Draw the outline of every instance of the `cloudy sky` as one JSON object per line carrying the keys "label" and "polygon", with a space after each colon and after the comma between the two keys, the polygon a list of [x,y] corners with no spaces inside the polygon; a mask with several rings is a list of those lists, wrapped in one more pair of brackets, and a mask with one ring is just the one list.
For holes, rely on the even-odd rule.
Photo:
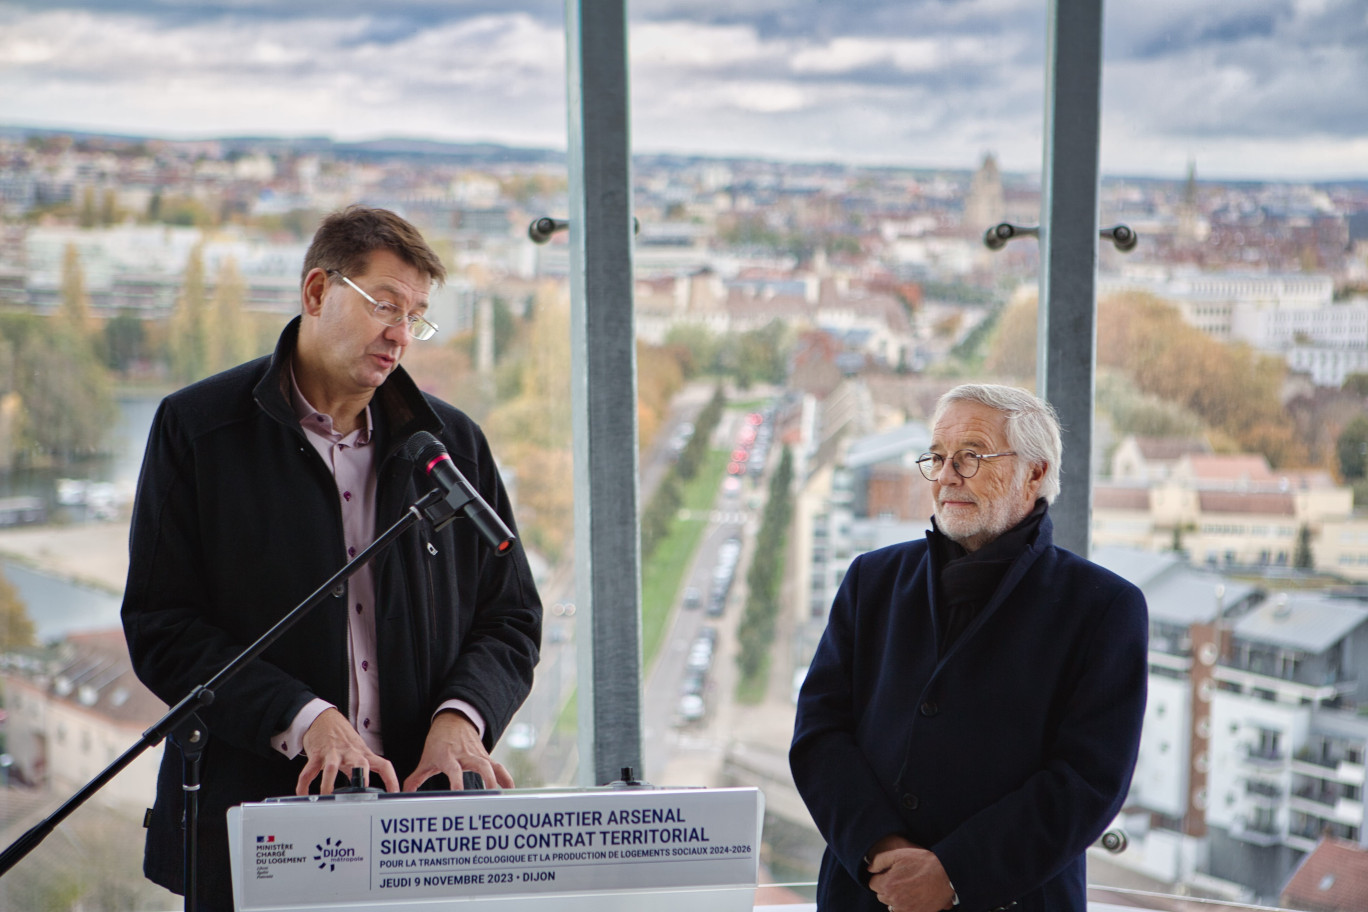
{"label": "cloudy sky", "polygon": [[[0,0],[0,123],[190,138],[229,135],[329,135],[339,139],[409,137],[563,147],[565,140],[564,4],[553,0]],[[966,169],[991,150],[1008,171],[1040,171],[1046,0],[630,0],[632,124],[636,149]],[[1104,51],[1102,165],[1105,174],[1181,176],[1193,158],[1201,176],[1299,179],[1368,178],[1368,0],[1113,0],[1108,5]]]}

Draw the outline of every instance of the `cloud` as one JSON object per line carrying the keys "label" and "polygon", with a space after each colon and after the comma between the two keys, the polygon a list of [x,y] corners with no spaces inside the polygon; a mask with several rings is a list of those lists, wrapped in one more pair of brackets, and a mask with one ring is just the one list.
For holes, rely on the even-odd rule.
{"label": "cloud", "polygon": [[376,38],[372,17],[329,18],[288,23],[246,18],[167,25],[136,17],[62,11],[14,19],[0,27],[0,120],[51,124],[54,111],[77,127],[160,132],[174,136],[275,132],[293,135],[325,133],[348,139],[392,135],[456,138],[498,137],[547,145],[564,143],[564,45],[561,30],[522,14],[469,18],[395,37]]}
{"label": "cloud", "polygon": [[1185,24],[1182,20],[1184,4],[1164,0],[1142,26],[1133,8],[1126,8],[1122,27],[1110,31],[1107,49],[1106,93],[1109,104],[1131,114],[1138,125],[1176,140],[1269,140],[1316,136],[1351,138],[1368,136],[1368,52],[1368,7],[1359,0],[1258,0],[1201,10]]}
{"label": "cloud", "polygon": [[[406,0],[378,8],[358,0],[83,0],[0,4],[0,122],[183,136],[241,133],[328,134],[345,140],[391,135],[563,145],[566,122],[563,5],[557,0]],[[639,150],[840,159],[893,164],[970,167],[988,150],[1009,170],[1039,170],[1046,15],[1040,0],[746,0],[634,0],[630,7],[633,141]],[[1110,4],[1105,17],[1102,160],[1105,173],[1181,173],[1193,149],[1205,174],[1251,175],[1368,174],[1368,160],[1347,155],[1368,140],[1368,10],[1362,0],[1149,0],[1144,4]]]}

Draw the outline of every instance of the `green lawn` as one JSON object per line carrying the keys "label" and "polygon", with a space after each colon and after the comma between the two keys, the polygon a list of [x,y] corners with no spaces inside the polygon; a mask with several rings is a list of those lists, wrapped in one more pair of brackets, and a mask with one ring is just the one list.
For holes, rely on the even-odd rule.
{"label": "green lawn", "polygon": [[[642,668],[648,670],[662,643],[671,609],[680,591],[681,583],[707,525],[704,519],[681,520],[676,518],[668,535],[659,544],[654,555],[642,571]],[[712,508],[729,459],[729,451],[713,450],[696,476],[684,486],[682,493],[682,508],[693,513],[704,513]],[[557,731],[567,735],[577,729],[577,695],[573,691],[561,712],[556,725]]]}
{"label": "green lawn", "polygon": [[[649,562],[643,567],[642,584],[642,629],[643,669],[649,668],[662,643],[671,609],[679,594],[682,581],[708,524],[706,519],[691,518],[686,520],[675,519],[668,535],[661,541]],[[695,514],[707,512],[714,503],[729,457],[728,451],[709,451],[707,459],[696,476],[682,490],[683,509]]]}
{"label": "green lawn", "polygon": [[736,702],[743,705],[756,705],[764,700],[768,686],[772,655],[766,654],[756,675],[749,678],[743,676],[738,679],[734,695]]}

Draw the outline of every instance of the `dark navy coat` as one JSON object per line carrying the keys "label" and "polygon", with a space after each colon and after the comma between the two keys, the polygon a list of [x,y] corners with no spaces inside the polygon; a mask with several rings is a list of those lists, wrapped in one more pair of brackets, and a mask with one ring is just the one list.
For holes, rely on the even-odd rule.
{"label": "dark navy coat", "polygon": [[937,592],[926,540],[907,542],[858,556],[844,579],[800,695],[790,759],[796,783],[828,845],[819,875],[818,908],[832,912],[883,911],[870,888],[863,858],[878,839],[895,832],[936,853],[956,890],[962,912],[983,912],[1016,902],[1019,912],[1085,912],[1085,850],[1110,824],[1126,799],[1138,749],[1146,694],[1148,621],[1143,595],[1126,580],[1052,544],[1052,522],[1046,513],[1033,544],[1013,563],[987,605],[943,657],[938,657]]}
{"label": "dark navy coat", "polygon": [[[174,393],[162,403],[152,426],[131,524],[130,567],[121,616],[136,673],[158,697],[172,704],[211,676],[343,566],[347,558],[336,482],[293,414],[285,365],[297,338],[298,318],[287,326],[274,355],[235,368]],[[374,559],[374,574],[384,751],[401,781],[417,766],[435,709],[449,699],[466,700],[484,717],[484,745],[491,749],[530,689],[540,641],[541,605],[521,546],[499,559],[462,519],[438,531],[425,518]],[[199,895],[204,908],[231,908],[225,812],[232,805],[293,793],[304,758],[285,759],[269,742],[312,697],[321,697],[347,712],[349,699],[348,600],[340,589],[217,692],[213,704],[199,712],[211,736],[201,764]],[[482,431],[462,412],[420,391],[398,367],[377,390],[371,402],[377,451],[377,534],[391,525],[434,486],[401,448],[411,433],[425,429],[441,439],[459,469],[512,528],[510,505]],[[146,846],[145,871],[150,879],[179,892],[182,885],[181,754],[167,746]]]}

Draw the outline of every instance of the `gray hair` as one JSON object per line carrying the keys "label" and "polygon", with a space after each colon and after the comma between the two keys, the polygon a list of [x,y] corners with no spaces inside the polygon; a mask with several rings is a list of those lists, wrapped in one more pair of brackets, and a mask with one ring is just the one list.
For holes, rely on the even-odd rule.
{"label": "gray hair", "polygon": [[1022,389],[994,384],[964,384],[945,393],[937,403],[932,419],[933,429],[951,403],[962,401],[976,402],[1005,413],[1007,445],[1021,457],[1017,472],[1017,479],[1023,482],[1031,465],[1044,465],[1046,470],[1038,496],[1052,504],[1060,489],[1062,441],[1058,415],[1049,403]]}

